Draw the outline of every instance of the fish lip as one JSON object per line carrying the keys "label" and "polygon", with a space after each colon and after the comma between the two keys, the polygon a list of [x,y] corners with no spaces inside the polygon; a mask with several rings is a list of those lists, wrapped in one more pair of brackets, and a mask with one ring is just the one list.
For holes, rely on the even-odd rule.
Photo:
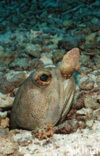
{"label": "fish lip", "polygon": [[[75,81],[74,77],[69,78],[71,79],[67,79],[70,80],[71,85],[69,95],[67,99],[65,99],[65,103],[64,101],[65,105],[62,110],[61,114],[61,118],[59,120],[57,124],[61,124],[65,119],[65,118],[70,110],[72,105],[72,102],[74,98],[76,88]],[[65,108],[67,108],[66,110],[65,112]],[[68,81],[66,84],[67,86]],[[66,88],[65,87],[65,89],[66,89]],[[66,104],[67,104],[67,105],[66,106]]]}

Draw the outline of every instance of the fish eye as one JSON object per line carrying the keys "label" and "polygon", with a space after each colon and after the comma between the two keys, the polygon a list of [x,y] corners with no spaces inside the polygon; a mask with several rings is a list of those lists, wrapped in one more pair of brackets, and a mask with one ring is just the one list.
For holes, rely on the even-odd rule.
{"label": "fish eye", "polygon": [[46,82],[48,80],[49,76],[47,74],[43,74],[40,76],[40,80]]}
{"label": "fish eye", "polygon": [[34,75],[34,82],[38,85],[45,86],[49,84],[50,84],[51,80],[52,77],[50,72],[46,71],[37,71]]}

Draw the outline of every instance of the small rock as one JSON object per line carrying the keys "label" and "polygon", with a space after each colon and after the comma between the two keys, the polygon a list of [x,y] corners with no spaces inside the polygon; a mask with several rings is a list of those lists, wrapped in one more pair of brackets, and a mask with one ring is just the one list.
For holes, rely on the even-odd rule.
{"label": "small rock", "polygon": [[82,66],[86,66],[87,67],[88,66],[88,62],[90,62],[90,57],[87,55],[82,55],[84,54],[80,55],[80,63]]}
{"label": "small rock", "polygon": [[93,125],[94,121],[92,120],[88,120],[87,119],[86,124],[90,129]]}
{"label": "small rock", "polygon": [[80,34],[82,35],[78,35],[72,36],[70,35],[65,38],[61,39],[60,41],[59,39],[58,45],[59,50],[60,49],[64,49],[68,51],[69,50],[75,47],[79,47],[84,40],[84,35]]}
{"label": "small rock", "polygon": [[54,63],[57,63],[61,61],[64,55],[64,52],[62,52],[58,51],[58,52],[53,53],[53,59]]}
{"label": "small rock", "polygon": [[11,107],[13,103],[14,99],[14,97],[11,97],[10,94],[4,94],[0,93],[0,108],[2,108]]}
{"label": "small rock", "polygon": [[26,45],[26,53],[34,57],[39,58],[40,56],[41,46],[37,44],[32,44],[30,43]]}
{"label": "small rock", "polygon": [[40,60],[41,61],[42,61],[44,65],[53,65],[53,63],[51,59],[44,56],[45,57],[41,57]]}
{"label": "small rock", "polygon": [[71,20],[64,20],[63,25],[66,29],[69,29],[73,27],[73,24]]}
{"label": "small rock", "polygon": [[11,132],[11,135],[13,135],[13,138],[16,143],[22,146],[27,146],[32,143],[32,138],[33,140],[32,135],[30,131],[21,130],[15,129],[9,132]]}
{"label": "small rock", "polygon": [[9,64],[9,68],[11,69],[24,70],[28,69],[30,65],[28,58],[16,58],[13,62]]}
{"label": "small rock", "polygon": [[51,54],[49,53],[57,48],[57,45],[55,44],[52,44],[48,45],[44,45],[42,48],[42,53]]}
{"label": "small rock", "polygon": [[86,37],[86,44],[90,43],[95,40],[97,33],[96,31],[96,33],[92,33],[87,36]]}
{"label": "small rock", "polygon": [[90,90],[94,88],[94,82],[88,79],[84,81],[85,82],[80,83],[80,87],[79,85],[80,89],[85,90]]}
{"label": "small rock", "polygon": [[9,129],[7,128],[2,128],[4,129],[0,129],[0,136],[8,135],[9,133]]}
{"label": "small rock", "polygon": [[43,53],[42,52],[41,57],[39,61],[41,61],[44,65],[48,65],[48,64],[52,65],[53,63],[52,58],[52,54],[50,53]]}
{"label": "small rock", "polygon": [[8,93],[12,91],[14,91],[12,90],[16,88],[20,85],[21,85],[22,82],[26,79],[26,75],[25,72],[20,72],[10,71],[10,72],[4,75],[1,75],[0,80],[0,89],[2,92],[3,93]]}
{"label": "small rock", "polygon": [[7,116],[7,111],[3,112],[0,112],[0,117],[1,119],[5,119]]}
{"label": "small rock", "polygon": [[9,118],[5,118],[7,119],[1,119],[0,124],[0,129],[8,128],[9,126]]}
{"label": "small rock", "polygon": [[93,112],[93,116],[99,121],[100,121],[100,108],[98,109]]}
{"label": "small rock", "polygon": [[86,109],[88,108],[83,108],[77,111],[78,114],[83,114],[87,116],[89,119],[92,115],[93,111],[91,108]]}
{"label": "small rock", "polygon": [[14,79],[14,78],[18,79],[22,79],[25,80],[26,78],[26,72],[19,71],[15,71],[11,70],[12,71],[9,71],[6,75],[7,80],[10,81]]}
{"label": "small rock", "polygon": [[41,128],[36,130],[35,132],[35,129],[32,133],[33,137],[35,137],[39,139],[40,140],[41,140],[53,137],[54,133],[53,127],[50,123],[49,125],[44,125],[44,126],[41,130]]}
{"label": "small rock", "polygon": [[86,108],[96,109],[100,108],[100,102],[99,104],[97,98],[98,100],[98,94],[97,96],[94,92],[94,94],[92,93],[91,95],[89,94],[86,95],[84,99],[84,104]]}
{"label": "small rock", "polygon": [[15,153],[18,151],[18,146],[13,142],[15,141],[12,141],[11,137],[5,136],[0,136],[0,141],[1,139],[0,144],[0,154],[1,156],[14,155],[19,155],[19,153]]}

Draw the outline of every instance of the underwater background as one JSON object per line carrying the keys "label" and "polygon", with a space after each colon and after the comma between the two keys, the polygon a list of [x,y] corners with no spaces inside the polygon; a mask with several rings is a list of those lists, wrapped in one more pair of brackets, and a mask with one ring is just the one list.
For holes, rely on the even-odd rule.
{"label": "underwater background", "polygon": [[[0,3],[0,139],[2,140],[0,144],[0,155],[4,156],[8,154],[19,156],[23,155],[27,156],[36,155],[56,155],[61,156],[69,154],[69,156],[76,155],[82,156],[87,154],[91,156],[91,153],[100,155],[100,0],[22,0],[24,1],[16,0],[1,0]],[[19,130],[10,130],[10,116],[11,110],[16,93],[19,87],[35,68],[42,67],[43,63],[46,65],[51,64],[57,66],[61,63],[64,55],[73,48],[79,48],[80,52],[80,70],[74,73],[73,75],[76,81],[76,92],[73,103],[74,106],[66,118],[68,127],[58,127],[54,132],[54,137],[47,141],[33,140],[29,131]],[[10,141],[13,135],[14,141]],[[78,148],[78,151],[73,149]]]}
{"label": "underwater background", "polygon": [[[48,55],[53,59],[54,63],[56,63],[61,60],[64,53],[74,47],[80,48],[82,55],[83,53],[86,57],[90,57],[91,62],[93,61],[96,66],[99,66],[98,58],[100,47],[100,0],[69,0],[71,1],[63,0],[29,0],[23,1],[17,0],[19,1],[7,0],[1,0],[0,3],[0,62],[1,66],[0,66],[0,70],[2,70],[1,68],[8,68],[17,70],[27,70],[28,68],[32,68],[32,64],[34,64],[35,60],[43,55]],[[88,62],[85,59],[84,62]]]}

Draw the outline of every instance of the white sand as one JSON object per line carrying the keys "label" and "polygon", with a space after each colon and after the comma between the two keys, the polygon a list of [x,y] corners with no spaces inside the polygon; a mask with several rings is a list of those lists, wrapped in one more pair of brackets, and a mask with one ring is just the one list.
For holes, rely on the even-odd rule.
{"label": "white sand", "polygon": [[[24,156],[85,156],[92,156],[95,154],[96,154],[100,153],[100,122],[96,120],[92,128],[93,129],[89,129],[79,130],[76,132],[72,134],[68,134],[64,135],[58,134],[60,135],[55,134],[53,137],[46,140],[39,141],[38,139],[32,139],[31,134],[31,133],[27,131],[23,131],[25,132],[21,134],[16,134],[16,136],[14,136],[14,140],[19,143],[20,143],[19,149],[19,153],[20,152],[24,154]],[[26,144],[24,143],[27,142]]]}

